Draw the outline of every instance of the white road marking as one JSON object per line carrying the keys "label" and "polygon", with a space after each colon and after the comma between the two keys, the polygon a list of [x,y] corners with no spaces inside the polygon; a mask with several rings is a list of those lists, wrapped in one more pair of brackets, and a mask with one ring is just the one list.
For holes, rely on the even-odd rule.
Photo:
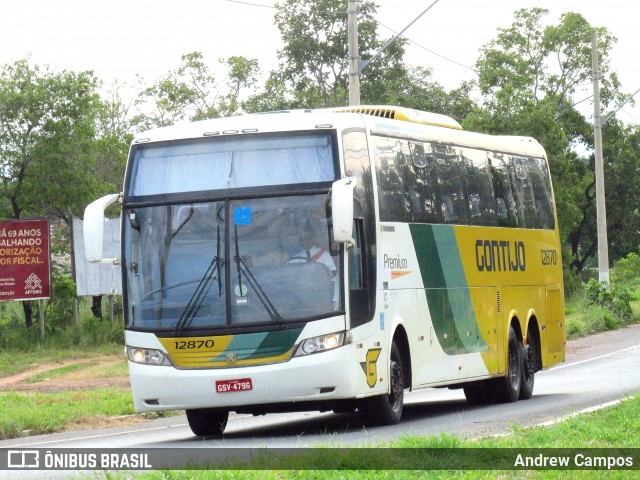
{"label": "white road marking", "polygon": [[550,369],[545,371],[553,371],[574,366],[586,363],[611,356],[638,348],[640,348],[640,345],[634,346],[619,350],[595,357],[572,363],[566,364],[562,364],[558,366],[555,366]]}

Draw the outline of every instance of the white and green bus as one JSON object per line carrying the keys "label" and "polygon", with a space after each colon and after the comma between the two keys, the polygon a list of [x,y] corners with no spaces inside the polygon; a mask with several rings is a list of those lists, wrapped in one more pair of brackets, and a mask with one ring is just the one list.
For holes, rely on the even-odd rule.
{"label": "white and green bus", "polygon": [[532,397],[535,372],[564,361],[565,339],[563,285],[558,224],[545,150],[532,138],[483,135],[465,131],[450,117],[385,106],[254,114],[167,127],[138,134],[132,142],[123,194],[106,196],[90,205],[85,212],[85,245],[88,261],[102,262],[102,241],[105,207],[119,200],[122,210],[121,262],[124,290],[126,347],[135,407],[142,412],[184,409],[195,435],[222,435],[230,411],[249,414],[310,410],[345,412],[361,410],[372,424],[394,424],[401,420],[405,390],[429,387],[462,388],[469,403],[511,402]]}

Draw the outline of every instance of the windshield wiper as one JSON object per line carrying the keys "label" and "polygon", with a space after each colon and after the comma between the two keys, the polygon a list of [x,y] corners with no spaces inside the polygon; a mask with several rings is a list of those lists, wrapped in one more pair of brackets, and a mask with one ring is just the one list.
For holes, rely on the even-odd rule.
{"label": "windshield wiper", "polygon": [[240,257],[238,238],[237,225],[235,225],[235,255],[234,260],[237,266],[238,276],[238,281],[240,292],[243,292],[241,274],[244,272],[247,282],[251,286],[273,322],[281,329],[285,327],[285,322],[256,279],[247,265],[246,257]]}
{"label": "windshield wiper", "polygon": [[211,287],[211,280],[215,278],[214,275],[218,272],[217,277],[220,297],[222,294],[222,288],[221,277],[219,273],[219,269],[221,261],[220,254],[221,243],[220,234],[220,228],[218,225],[217,234],[217,243],[216,254],[213,258],[191,297],[190,298],[184,311],[175,326],[174,331],[177,334],[181,333],[183,329],[189,325],[198,311]]}

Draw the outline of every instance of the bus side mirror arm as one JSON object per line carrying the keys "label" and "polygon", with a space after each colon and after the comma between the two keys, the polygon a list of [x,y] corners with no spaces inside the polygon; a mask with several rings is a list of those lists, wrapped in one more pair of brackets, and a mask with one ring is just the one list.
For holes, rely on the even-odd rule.
{"label": "bus side mirror arm", "polygon": [[353,192],[356,185],[356,181],[355,177],[347,177],[333,183],[331,191],[332,221],[333,219],[333,241],[339,243],[346,243],[348,248],[355,246],[355,241],[353,238]]}
{"label": "bus side mirror arm", "polygon": [[115,258],[103,259],[105,212],[106,208],[117,201],[121,198],[121,194],[110,194],[96,200],[86,207],[83,220],[83,237],[86,260],[91,263],[96,263],[119,264],[119,259]]}

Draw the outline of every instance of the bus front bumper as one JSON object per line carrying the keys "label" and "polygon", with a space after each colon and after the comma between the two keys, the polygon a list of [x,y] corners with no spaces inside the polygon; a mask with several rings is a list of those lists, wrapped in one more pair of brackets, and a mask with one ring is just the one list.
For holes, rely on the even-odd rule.
{"label": "bus front bumper", "polygon": [[[315,402],[355,398],[354,373],[355,364],[348,345],[336,349],[312,355],[293,358],[283,363],[245,367],[206,369],[177,369],[171,366],[150,366],[129,362],[131,384],[135,407],[138,412],[146,412],[206,408],[229,408],[232,412],[235,407],[296,402]],[[233,384],[237,380],[242,382],[242,391],[219,391],[229,387],[221,386]],[[251,389],[245,389],[247,385],[246,379],[250,379]]]}

